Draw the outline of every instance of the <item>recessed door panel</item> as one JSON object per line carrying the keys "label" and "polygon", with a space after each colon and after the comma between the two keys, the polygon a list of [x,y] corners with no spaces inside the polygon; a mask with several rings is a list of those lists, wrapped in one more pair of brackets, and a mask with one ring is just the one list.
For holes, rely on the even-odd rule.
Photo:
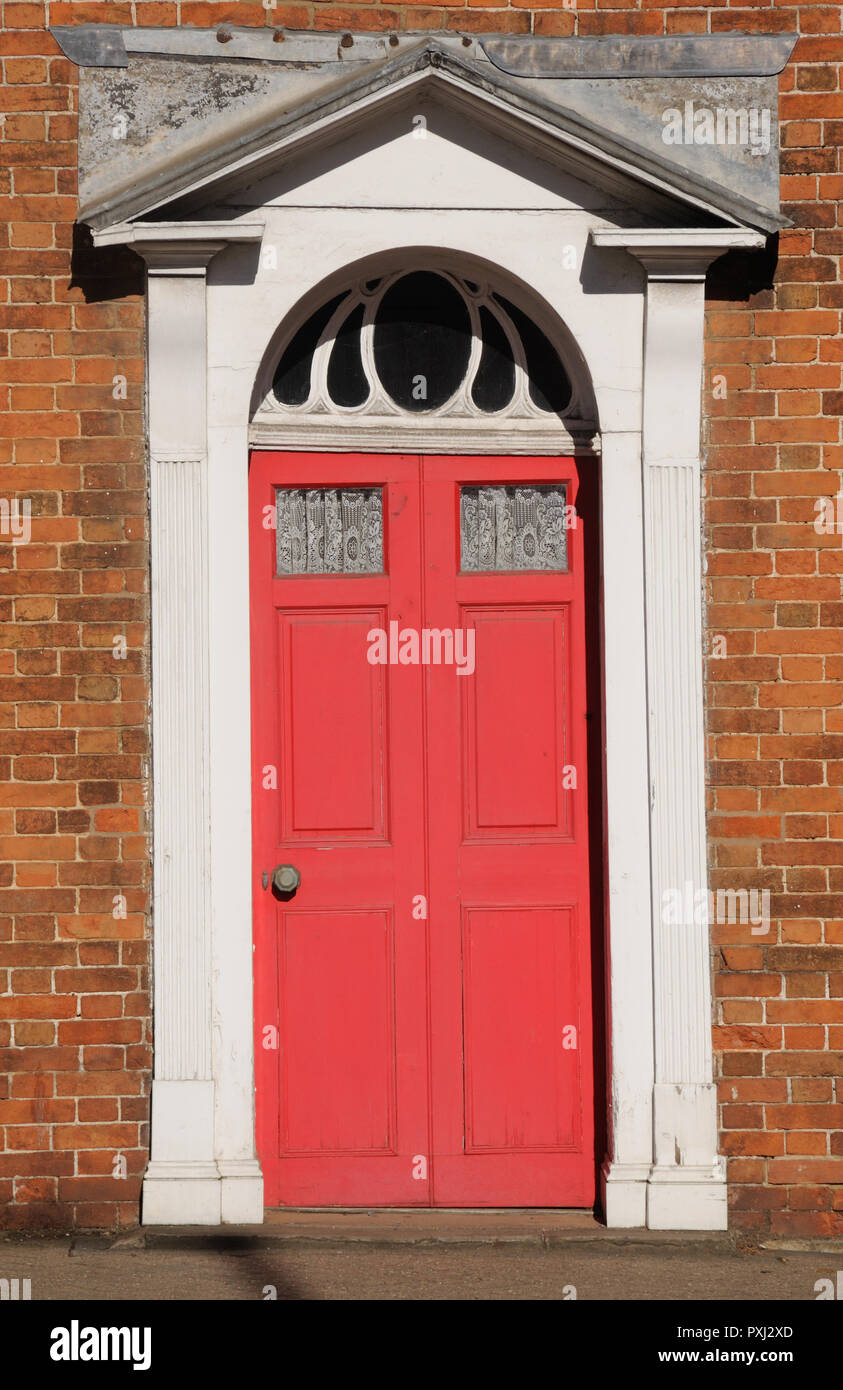
{"label": "recessed door panel", "polygon": [[341,836],[384,838],[386,809],[385,769],[387,754],[384,669],[366,662],[367,632],[385,622],[383,610],[358,611],[339,609],[279,614],[281,663],[280,694],[287,749],[286,826],[291,834],[328,839]]}
{"label": "recessed door panel", "polygon": [[281,924],[280,978],[281,1064],[283,1073],[281,1141],[287,1152],[328,1153],[386,1151],[393,1147],[395,1056],[392,922],[388,913],[384,912],[283,913]]}
{"label": "recessed door panel", "polygon": [[579,1020],[574,986],[577,976],[572,908],[469,907],[464,911],[463,946],[466,1092],[465,1123],[467,1150],[523,1151],[573,1145],[578,1136],[573,1082],[577,1081],[576,1048]]}
{"label": "recessed door panel", "polygon": [[475,677],[464,685],[467,779],[466,792],[467,834],[566,832],[566,798],[564,784],[564,746],[569,653],[566,608],[538,607],[463,609],[460,619],[475,631]]}

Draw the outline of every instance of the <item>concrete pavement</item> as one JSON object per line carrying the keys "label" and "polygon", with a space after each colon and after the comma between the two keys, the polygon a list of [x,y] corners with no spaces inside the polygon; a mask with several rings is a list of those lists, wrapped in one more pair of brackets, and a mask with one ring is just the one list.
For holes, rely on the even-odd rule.
{"label": "concrete pavement", "polygon": [[268,1213],[264,1226],[235,1228],[143,1228],[122,1234],[24,1235],[0,1232],[0,1279],[30,1279],[32,1300],[227,1300],[388,1301],[445,1300],[495,1301],[612,1300],[814,1301],[817,1281],[843,1271],[843,1243],[830,1242],[824,1249],[776,1248],[741,1249],[729,1234],[607,1231],[585,1213],[538,1212],[282,1212]]}

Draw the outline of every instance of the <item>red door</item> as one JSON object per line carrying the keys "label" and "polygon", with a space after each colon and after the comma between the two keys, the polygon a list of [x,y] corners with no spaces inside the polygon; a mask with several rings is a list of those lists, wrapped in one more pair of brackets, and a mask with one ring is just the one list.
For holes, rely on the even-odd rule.
{"label": "red door", "polygon": [[255,454],[251,466],[255,957],[258,1144],[269,1206],[589,1206],[594,1198],[583,545],[588,525],[575,460]]}

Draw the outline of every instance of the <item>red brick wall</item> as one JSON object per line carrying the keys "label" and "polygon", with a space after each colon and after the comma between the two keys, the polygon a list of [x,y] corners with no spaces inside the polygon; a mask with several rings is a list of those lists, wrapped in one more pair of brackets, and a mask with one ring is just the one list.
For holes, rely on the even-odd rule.
{"label": "red brick wall", "polygon": [[[710,661],[708,693],[711,887],[771,889],[773,931],[763,939],[742,926],[716,927],[716,1039],[734,1221],[749,1230],[802,1235],[843,1234],[843,559],[840,536],[816,535],[814,500],[835,494],[843,465],[839,259],[843,248],[841,9],[838,4],[664,4],[654,0],[585,0],[574,8],[528,0],[497,7],[196,3],[192,0],[4,2],[0,46],[3,65],[0,249],[0,497],[31,498],[33,539],[26,545],[0,544],[1,774],[6,784],[0,823],[0,1220],[6,1226],[133,1223],[145,1153],[150,1050],[148,978],[148,588],[142,404],[142,307],[140,265],[131,255],[92,253],[74,230],[76,71],[45,32],[45,23],[236,24],[325,29],[433,29],[571,35],[800,31],[795,58],[781,79],[783,198],[795,228],[783,234],[771,285],[772,258],[724,258],[711,275],[707,352],[710,374],[726,380],[706,397],[708,630],[726,639],[726,655]],[[116,1155],[127,1158],[127,1179],[112,1177]],[[112,394],[116,374],[127,377],[126,400]],[[126,637],[126,659],[114,658],[114,638]]]}
{"label": "red brick wall", "polygon": [[[30,500],[30,543],[12,544],[0,535],[0,777],[0,1207],[4,1226],[132,1223],[136,1220],[139,1177],[145,1161],[150,1051],[147,920],[149,867],[147,838],[148,568],[142,426],[143,285],[134,258],[96,260],[74,248],[76,68],[62,57],[44,26],[43,4],[3,5],[0,192],[0,497]],[[113,398],[114,374],[127,376],[126,400]],[[118,1155],[126,1157],[126,1179],[111,1177]],[[126,659],[115,658],[115,637],[126,641]]]}
{"label": "red brick wall", "polygon": [[[710,887],[770,889],[772,929],[768,937],[750,936],[745,926],[716,926],[716,1045],[720,1070],[722,1149],[729,1157],[732,1221],[749,1230],[803,1236],[843,1235],[843,624],[841,535],[817,535],[815,502],[837,494],[843,459],[840,429],[843,340],[840,336],[843,170],[839,160],[843,122],[841,8],[835,5],[759,6],[752,11],[712,9],[710,26],[797,30],[803,35],[780,82],[782,200],[794,227],[779,236],[776,273],[747,296],[739,270],[755,279],[750,263],[734,256],[712,269],[707,320],[706,477],[707,618],[709,651],[717,634],[726,638],[726,658],[708,660]],[[718,400],[711,389],[713,376],[725,377],[726,396]]]}

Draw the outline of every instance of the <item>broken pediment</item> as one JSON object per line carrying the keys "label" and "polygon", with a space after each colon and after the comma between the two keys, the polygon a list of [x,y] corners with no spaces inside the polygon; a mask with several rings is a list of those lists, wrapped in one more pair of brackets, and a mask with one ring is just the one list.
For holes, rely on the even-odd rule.
{"label": "broken pediment", "polygon": [[[462,126],[483,133],[485,156],[504,167],[507,147],[565,173],[578,187],[555,186],[552,196],[598,207],[585,191],[594,188],[664,224],[736,225],[771,232],[788,223],[779,211],[777,72],[786,63],[795,36],[713,36],[654,39],[553,40],[435,35],[330,35],[261,30],[127,30],[90,25],[52,31],[80,67],[80,219],[100,230],[136,218],[190,217],[238,199],[241,190],[260,188],[263,199],[280,201],[299,176],[291,168],[300,155],[351,141],[361,158],[374,141],[382,144],[429,110],[434,134],[455,144]],[[511,206],[522,206],[513,181]]]}

